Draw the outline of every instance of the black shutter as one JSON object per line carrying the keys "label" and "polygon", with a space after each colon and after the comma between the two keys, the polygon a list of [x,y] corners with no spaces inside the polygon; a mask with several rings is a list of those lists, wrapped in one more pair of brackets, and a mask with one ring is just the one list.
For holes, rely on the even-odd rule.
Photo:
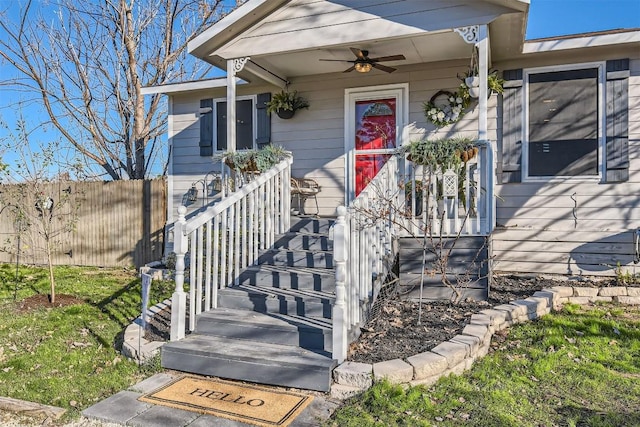
{"label": "black shutter", "polygon": [[502,137],[498,142],[498,159],[497,166],[498,182],[503,183],[508,183],[521,182],[522,177],[521,173],[523,117],[522,118],[523,106],[523,72],[521,68],[514,70],[506,70],[503,72],[504,84],[504,91],[502,95]]}
{"label": "black shutter", "polygon": [[271,100],[271,93],[263,93],[257,95],[256,109],[257,121],[257,135],[256,142],[258,150],[271,142],[271,117],[267,112],[267,108],[266,104]]}
{"label": "black shutter", "polygon": [[200,139],[199,143],[200,151],[200,156],[213,156],[213,99],[205,99],[200,101]]}
{"label": "black shutter", "polygon": [[628,130],[628,97],[629,59],[607,60],[606,67],[606,157],[606,182],[622,182],[629,180]]}

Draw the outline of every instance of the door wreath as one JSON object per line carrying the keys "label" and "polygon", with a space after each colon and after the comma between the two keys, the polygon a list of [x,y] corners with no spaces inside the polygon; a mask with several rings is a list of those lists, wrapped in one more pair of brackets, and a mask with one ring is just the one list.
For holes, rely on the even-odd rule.
{"label": "door wreath", "polygon": [[468,92],[460,88],[455,93],[444,90],[440,90],[431,97],[430,101],[423,104],[423,110],[426,118],[438,128],[446,126],[455,123],[461,119],[470,103],[470,98]]}

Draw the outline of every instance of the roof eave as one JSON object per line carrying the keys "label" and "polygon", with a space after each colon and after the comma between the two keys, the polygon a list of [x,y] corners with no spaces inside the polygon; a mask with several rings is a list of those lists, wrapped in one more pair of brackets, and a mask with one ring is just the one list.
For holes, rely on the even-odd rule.
{"label": "roof eave", "polygon": [[588,33],[531,40],[524,43],[522,53],[527,54],[587,48],[627,44],[636,43],[640,43],[640,29],[630,29],[628,30],[615,30],[600,32]]}
{"label": "roof eave", "polygon": [[218,48],[244,31],[257,23],[262,19],[291,0],[249,0],[242,5],[190,41],[188,44],[188,51],[193,55],[208,62],[208,56]]}
{"label": "roof eave", "polygon": [[[220,88],[227,86],[227,77],[221,77],[219,78],[207,79],[190,81],[153,86],[146,86],[141,89],[141,94],[144,95],[169,94],[173,94]],[[241,79],[236,79],[236,84],[241,85],[247,84],[249,83]]]}

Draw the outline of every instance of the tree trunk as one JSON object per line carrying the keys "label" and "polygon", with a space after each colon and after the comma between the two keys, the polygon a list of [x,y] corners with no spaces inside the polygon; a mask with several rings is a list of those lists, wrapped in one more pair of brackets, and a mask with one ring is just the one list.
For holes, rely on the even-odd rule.
{"label": "tree trunk", "polygon": [[52,257],[52,253],[51,246],[49,238],[45,238],[46,242],[46,250],[47,254],[48,266],[50,285],[50,300],[51,304],[55,304],[55,281],[53,268]]}

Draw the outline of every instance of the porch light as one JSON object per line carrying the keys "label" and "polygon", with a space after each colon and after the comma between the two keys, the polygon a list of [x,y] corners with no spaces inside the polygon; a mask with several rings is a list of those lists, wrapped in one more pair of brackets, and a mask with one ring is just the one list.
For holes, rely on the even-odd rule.
{"label": "porch light", "polygon": [[372,68],[372,64],[367,62],[356,62],[355,65],[355,70],[359,72],[364,73],[370,72]]}
{"label": "porch light", "polygon": [[195,184],[193,184],[187,193],[187,199],[189,202],[193,202],[197,201],[198,195],[198,191],[195,186]]}

